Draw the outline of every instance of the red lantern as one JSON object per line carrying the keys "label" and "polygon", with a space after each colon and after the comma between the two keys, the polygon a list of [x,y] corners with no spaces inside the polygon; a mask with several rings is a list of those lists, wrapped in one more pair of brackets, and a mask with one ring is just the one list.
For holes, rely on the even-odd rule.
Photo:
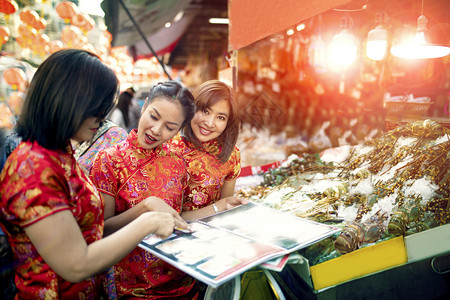
{"label": "red lantern", "polygon": [[19,68],[11,68],[4,71],[3,76],[6,82],[10,85],[11,85],[14,90],[17,90],[21,83],[22,84],[24,80],[25,82],[25,73]]}
{"label": "red lantern", "polygon": [[78,13],[78,7],[72,2],[68,1],[64,1],[56,5],[55,9],[60,18],[64,19],[65,23],[68,24],[71,20],[74,15]]}
{"label": "red lantern", "polygon": [[78,43],[77,42],[80,38],[81,34],[80,30],[77,27],[69,25],[63,28],[61,35],[61,40],[68,45],[70,46],[68,47],[72,47],[74,43]]}
{"label": "red lantern", "polygon": [[71,19],[71,24],[75,26],[76,26],[81,29],[85,27],[87,22],[87,18],[85,13],[76,13],[78,14],[74,14]]}
{"label": "red lantern", "polygon": [[112,40],[112,35],[107,29],[104,33],[104,35],[108,40],[110,43]]}
{"label": "red lantern", "polygon": [[[18,33],[25,45],[31,46],[37,35],[37,30],[24,24],[20,24],[18,28]],[[16,39],[17,41],[17,36]]]}
{"label": "red lantern", "polygon": [[95,21],[88,15],[86,26],[82,29],[86,32],[90,32],[88,31],[92,30],[95,25]]}
{"label": "red lantern", "polygon": [[18,6],[16,2],[12,0],[0,0],[0,13],[3,13],[7,15],[8,16],[18,11]]}
{"label": "red lantern", "polygon": [[2,45],[6,43],[9,40],[10,32],[9,28],[3,25],[1,25],[0,28],[0,44]]}
{"label": "red lantern", "polygon": [[57,40],[52,40],[54,41],[50,41],[49,46],[49,52],[52,53],[56,52],[63,49],[64,47],[63,43],[61,41]]}
{"label": "red lantern", "polygon": [[41,17],[38,18],[40,19],[37,19],[35,23],[32,25],[36,30],[41,31],[45,29],[47,25],[47,21]]}
{"label": "red lantern", "polygon": [[40,17],[39,16],[34,10],[31,10],[27,8],[24,8],[19,14],[20,20],[24,23],[30,26],[34,27],[33,24],[35,24]]}
{"label": "red lantern", "polygon": [[19,115],[24,101],[23,94],[22,92],[12,92],[10,96],[9,97],[8,102],[7,100],[9,106],[13,111],[15,115]]}
{"label": "red lantern", "polygon": [[34,51],[38,53],[39,55],[44,56],[48,51],[49,53],[49,45],[50,41],[49,37],[45,34],[41,34],[43,33],[37,35],[34,41],[33,46]]}

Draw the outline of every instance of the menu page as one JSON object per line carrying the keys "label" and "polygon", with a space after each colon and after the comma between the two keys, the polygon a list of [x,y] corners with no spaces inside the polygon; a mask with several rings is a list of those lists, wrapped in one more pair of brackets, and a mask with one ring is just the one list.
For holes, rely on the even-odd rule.
{"label": "menu page", "polygon": [[259,264],[271,259],[305,247],[337,232],[339,229],[331,226],[314,222],[276,211],[270,208],[251,203],[191,222],[191,233],[177,230],[168,238],[162,239],[154,235],[148,236],[138,245],[188,274],[209,285],[215,287]]}

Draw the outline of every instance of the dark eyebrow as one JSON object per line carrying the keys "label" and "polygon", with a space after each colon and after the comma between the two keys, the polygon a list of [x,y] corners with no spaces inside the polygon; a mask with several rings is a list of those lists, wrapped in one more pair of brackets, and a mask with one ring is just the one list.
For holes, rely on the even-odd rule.
{"label": "dark eyebrow", "polygon": [[[156,108],[152,108],[154,112],[155,113],[159,116],[157,117],[161,117],[161,116]],[[169,121],[166,123],[173,124],[175,126],[179,126],[179,124],[175,122],[169,122]]]}

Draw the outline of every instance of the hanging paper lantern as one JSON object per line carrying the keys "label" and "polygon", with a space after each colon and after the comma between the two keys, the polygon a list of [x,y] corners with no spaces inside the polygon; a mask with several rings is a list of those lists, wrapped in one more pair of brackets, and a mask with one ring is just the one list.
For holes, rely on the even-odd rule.
{"label": "hanging paper lantern", "polygon": [[10,32],[9,28],[3,25],[1,25],[0,28],[0,44],[2,45],[6,43],[9,40]]}
{"label": "hanging paper lantern", "polygon": [[67,1],[63,1],[65,2],[61,2],[57,5],[56,5],[55,9],[59,17],[63,19],[66,24],[68,24],[71,20],[74,15],[78,13],[78,8],[73,2]]}
{"label": "hanging paper lantern", "polygon": [[112,40],[112,35],[107,29],[104,33],[104,35],[110,43]]}
{"label": "hanging paper lantern", "polygon": [[70,47],[77,43],[81,36],[82,35],[80,30],[76,27],[71,25],[68,25],[63,28],[61,35],[61,40],[65,43]]}
{"label": "hanging paper lantern", "polygon": [[14,111],[12,112],[16,115],[19,115],[23,104],[24,96],[23,98],[24,94],[21,92],[19,92],[15,91],[10,94],[8,101],[7,100],[9,107]]}
{"label": "hanging paper lantern", "polygon": [[18,36],[15,39],[15,41],[19,46],[23,48],[27,48],[28,46],[24,39],[22,38],[24,37]]}
{"label": "hanging paper lantern", "polygon": [[71,24],[75,26],[76,26],[81,29],[85,27],[87,22],[88,22],[87,19],[86,15],[88,14],[82,13],[81,12],[73,15],[71,19]]}
{"label": "hanging paper lantern", "polygon": [[86,26],[82,29],[86,32],[88,32],[94,28],[95,24],[95,22],[93,18],[88,15],[87,16],[87,21]]}
{"label": "hanging paper lantern", "polygon": [[3,74],[3,76],[6,82],[10,85],[11,85],[14,90],[17,90],[20,84],[24,81],[25,81],[25,76],[26,78],[24,71],[19,68],[10,68],[6,70],[5,70]]}
{"label": "hanging paper lantern", "polygon": [[8,18],[10,14],[14,14],[18,10],[18,6],[16,2],[12,0],[0,0],[0,13],[2,13],[6,14],[7,19]]}
{"label": "hanging paper lantern", "polygon": [[50,41],[49,37],[45,34],[38,34],[35,39],[33,46],[34,44],[33,50],[40,55],[43,56],[49,52],[49,45]]}
{"label": "hanging paper lantern", "polygon": [[40,17],[39,16],[35,11],[28,8],[23,8],[19,14],[20,20],[24,23],[32,27],[34,27],[33,24],[35,24]]}
{"label": "hanging paper lantern", "polygon": [[34,28],[38,31],[41,31],[45,29],[47,25],[47,21],[41,17],[40,16],[32,26]]}
{"label": "hanging paper lantern", "polygon": [[14,116],[10,108],[4,103],[0,102],[0,127],[4,127],[11,128],[13,127],[13,122]]}
{"label": "hanging paper lantern", "polygon": [[49,52],[52,53],[56,52],[63,49],[64,47],[63,43],[61,41],[57,40],[54,40],[49,42]]}
{"label": "hanging paper lantern", "polygon": [[[28,47],[32,46],[33,42],[38,34],[36,29],[33,28],[22,23],[22,24],[19,25],[18,30],[19,35],[21,38],[24,44]],[[17,36],[16,39],[17,41]]]}

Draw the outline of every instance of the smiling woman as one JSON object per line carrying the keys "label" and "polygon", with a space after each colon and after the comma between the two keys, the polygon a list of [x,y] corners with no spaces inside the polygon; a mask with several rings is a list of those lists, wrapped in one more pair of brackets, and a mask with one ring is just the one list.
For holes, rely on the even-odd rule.
{"label": "smiling woman", "polygon": [[[185,166],[182,158],[169,150],[166,142],[170,139],[187,123],[192,119],[195,109],[193,95],[177,81],[169,81],[155,85],[151,90],[143,106],[138,128],[131,131],[125,142],[104,150],[99,153],[90,174],[92,180],[102,194],[105,201],[105,230],[104,235],[112,234],[145,212],[154,210],[165,211],[180,218],[181,206],[183,193],[187,178]],[[169,298],[182,297],[190,300],[197,292],[194,288],[195,280],[179,270],[155,257],[137,246],[129,255],[115,266],[115,280],[118,297],[138,297],[146,298],[156,295],[163,295]]]}

